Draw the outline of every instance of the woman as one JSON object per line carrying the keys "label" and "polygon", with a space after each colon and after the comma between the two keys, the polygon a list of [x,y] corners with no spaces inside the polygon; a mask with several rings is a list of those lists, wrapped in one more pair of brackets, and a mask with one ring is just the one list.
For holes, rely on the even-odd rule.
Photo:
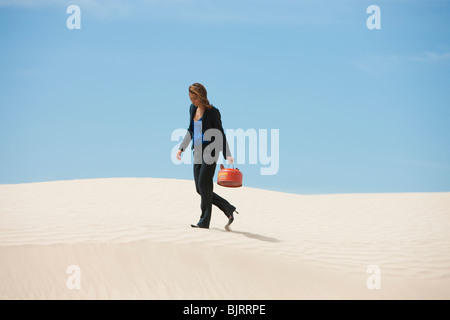
{"label": "woman", "polygon": [[[228,222],[225,227],[228,231],[230,225],[234,220],[233,214],[236,210],[236,207],[232,205],[226,200],[213,192],[213,180],[219,152],[222,151],[224,159],[228,160],[231,165],[234,161],[230,154],[229,148],[221,122],[221,116],[219,110],[209,103],[205,87],[199,83],[194,83],[189,88],[189,96],[192,103],[190,107],[190,121],[188,131],[181,144],[176,156],[178,160],[181,160],[181,155],[189,144],[192,139],[194,139],[192,146],[194,157],[194,167],[193,167],[196,190],[201,197],[201,214],[199,222],[191,226],[195,228],[209,228],[213,204],[223,211],[228,218]],[[215,129],[219,131],[222,136],[223,143],[220,146],[219,150],[213,150],[212,154],[206,154],[210,148],[204,150],[215,140],[205,141],[204,134],[209,129]],[[208,160],[207,155],[213,160]]]}

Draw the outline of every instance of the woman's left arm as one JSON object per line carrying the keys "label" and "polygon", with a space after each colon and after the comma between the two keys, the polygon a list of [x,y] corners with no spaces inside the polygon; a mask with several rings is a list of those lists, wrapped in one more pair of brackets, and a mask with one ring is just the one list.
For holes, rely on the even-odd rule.
{"label": "woman's left arm", "polygon": [[224,159],[228,160],[231,164],[232,162],[233,164],[234,160],[231,156],[231,154],[227,140],[222,125],[220,110],[216,109],[217,110],[217,114],[214,118],[214,127],[218,129],[219,129],[222,134],[223,142],[223,147],[222,151]]}

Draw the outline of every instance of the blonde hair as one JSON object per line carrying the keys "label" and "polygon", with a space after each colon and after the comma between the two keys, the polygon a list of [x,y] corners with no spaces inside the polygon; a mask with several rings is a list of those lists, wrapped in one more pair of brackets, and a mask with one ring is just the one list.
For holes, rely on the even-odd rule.
{"label": "blonde hair", "polygon": [[206,89],[202,84],[198,83],[193,83],[193,84],[189,86],[189,92],[196,95],[196,96],[200,101],[202,105],[204,105],[209,109],[213,107],[207,98],[207,93]]}

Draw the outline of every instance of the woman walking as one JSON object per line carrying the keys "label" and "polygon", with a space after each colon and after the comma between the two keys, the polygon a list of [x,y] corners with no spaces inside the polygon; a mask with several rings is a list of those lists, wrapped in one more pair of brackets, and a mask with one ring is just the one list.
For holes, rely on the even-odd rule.
{"label": "woman walking", "polygon": [[[218,109],[209,103],[205,87],[199,83],[194,83],[189,88],[189,96],[192,103],[190,106],[190,120],[188,130],[180,146],[176,156],[178,160],[181,160],[181,155],[189,144],[192,139],[194,140],[192,146],[194,157],[194,165],[193,169],[196,191],[201,197],[201,215],[197,224],[190,225],[196,228],[209,228],[213,204],[223,211],[227,217],[228,221],[225,227],[228,231],[230,225],[234,220],[234,212],[238,213],[235,206],[231,205],[228,201],[213,192],[213,180],[217,162],[221,150],[224,158],[231,164],[235,161],[230,154],[229,148],[221,121],[221,115]],[[204,136],[205,132],[210,129],[215,129],[219,131],[222,137],[222,143],[219,148],[213,149],[209,155],[210,148],[206,148],[216,140],[205,141]]]}

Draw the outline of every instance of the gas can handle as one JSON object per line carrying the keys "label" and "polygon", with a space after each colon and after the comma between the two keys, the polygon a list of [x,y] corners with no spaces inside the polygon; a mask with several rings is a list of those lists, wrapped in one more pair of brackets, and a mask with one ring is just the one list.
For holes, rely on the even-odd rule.
{"label": "gas can handle", "polygon": [[[220,164],[220,169],[223,170],[225,168],[223,164]],[[234,164],[230,164],[234,167],[232,168],[235,169]],[[228,165],[230,165],[229,163]]]}

